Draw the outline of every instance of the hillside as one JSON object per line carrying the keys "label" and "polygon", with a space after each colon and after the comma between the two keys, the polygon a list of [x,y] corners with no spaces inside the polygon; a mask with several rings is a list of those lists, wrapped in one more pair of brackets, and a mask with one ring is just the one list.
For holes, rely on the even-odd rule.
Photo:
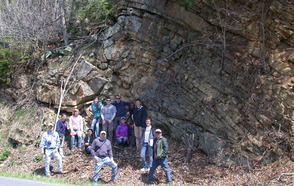
{"label": "hillside", "polygon": [[[38,154],[37,146],[47,123],[54,122],[60,113],[70,114],[74,108],[78,108],[85,119],[85,130],[89,127],[92,118],[90,104],[96,95],[102,101],[109,97],[113,99],[118,93],[124,101],[134,102],[137,97],[141,99],[156,127],[161,128],[171,143],[170,164],[176,184],[237,185],[241,184],[258,185],[277,185],[293,183],[294,139],[294,20],[294,2],[289,0],[271,0],[267,1],[249,0],[119,0],[91,0],[85,1],[59,0],[40,3],[30,0],[22,5],[19,0],[1,2],[0,17],[0,113],[0,152],[3,157],[2,168],[9,171],[32,172],[40,173],[42,168],[41,156],[35,159]],[[139,172],[140,159],[138,153],[131,150],[120,152],[115,148],[115,155],[121,167],[117,181],[124,184],[142,183],[146,175]],[[64,166],[69,172],[65,175],[74,182],[86,181],[93,170],[91,158],[80,153],[74,154],[68,153]],[[158,173],[160,184],[164,180],[162,174]],[[109,171],[104,171],[103,176],[106,180]],[[61,179],[62,174],[53,176]],[[73,161],[79,162],[76,166]]]}

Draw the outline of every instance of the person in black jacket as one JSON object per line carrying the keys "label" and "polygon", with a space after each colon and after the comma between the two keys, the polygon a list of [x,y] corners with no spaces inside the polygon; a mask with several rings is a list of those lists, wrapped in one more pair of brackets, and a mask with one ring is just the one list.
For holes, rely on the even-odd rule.
{"label": "person in black jacket", "polygon": [[136,99],[135,106],[136,104],[136,107],[134,111],[133,118],[134,116],[134,124],[135,124],[134,128],[136,140],[136,144],[137,150],[140,150],[141,148],[142,136],[142,132],[145,127],[146,129],[146,122],[145,124],[147,117],[147,111],[143,105],[142,107],[141,101],[140,99]]}
{"label": "person in black jacket", "polygon": [[87,154],[91,154],[91,145],[95,138],[94,131],[92,129],[88,129],[86,137],[84,138],[85,152]]}

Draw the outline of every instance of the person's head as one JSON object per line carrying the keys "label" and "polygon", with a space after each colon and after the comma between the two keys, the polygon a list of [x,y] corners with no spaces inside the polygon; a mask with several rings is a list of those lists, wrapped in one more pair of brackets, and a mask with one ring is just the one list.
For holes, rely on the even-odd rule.
{"label": "person's head", "polygon": [[77,109],[73,109],[72,115],[74,116],[78,116],[79,114],[79,110]]}
{"label": "person's head", "polygon": [[53,131],[54,125],[53,123],[50,123],[47,125],[48,131]]}
{"label": "person's head", "polygon": [[151,118],[147,118],[146,121],[146,126],[150,126],[152,121]]}
{"label": "person's head", "polygon": [[121,99],[122,98],[118,95],[115,96],[115,101],[118,103],[120,103]]}
{"label": "person's head", "polygon": [[64,112],[61,116],[61,120],[64,121],[67,119],[67,116]]}
{"label": "person's head", "polygon": [[156,129],[155,133],[155,137],[158,138],[160,138],[162,136],[162,132],[161,129]]}
{"label": "person's head", "polygon": [[109,105],[111,104],[111,99],[109,98],[106,99],[106,104]]}
{"label": "person's head", "polygon": [[93,101],[95,102],[93,103],[98,103],[98,99],[99,101],[98,97],[95,97]]}
{"label": "person's head", "polygon": [[92,129],[88,129],[87,131],[87,135],[90,136],[93,134],[93,130]]}
{"label": "person's head", "polygon": [[134,103],[130,103],[130,109],[133,109],[135,107]]}
{"label": "person's head", "polygon": [[136,99],[135,104],[138,109],[141,105],[141,100],[140,99]]}
{"label": "person's head", "polygon": [[121,121],[122,124],[126,124],[126,118],[125,117],[121,117],[120,121]]}
{"label": "person's head", "polygon": [[100,138],[101,140],[105,140],[106,138],[106,132],[105,131],[101,131],[100,134]]}

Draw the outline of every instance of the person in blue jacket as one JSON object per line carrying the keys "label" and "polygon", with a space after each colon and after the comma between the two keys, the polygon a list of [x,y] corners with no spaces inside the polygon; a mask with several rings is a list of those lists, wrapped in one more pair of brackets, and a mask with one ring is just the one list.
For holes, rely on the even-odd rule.
{"label": "person in blue jacket", "polygon": [[101,119],[100,115],[101,117],[101,110],[103,107],[103,106],[102,102],[98,100],[98,97],[96,97],[93,101],[91,105],[92,109],[92,113],[94,117],[91,124],[91,128],[94,132],[95,137],[96,139],[99,135],[99,124]]}
{"label": "person in blue jacket", "polygon": [[126,110],[125,106],[130,107],[130,102],[123,101],[121,100],[121,96],[117,95],[115,97],[115,101],[111,104],[114,105],[116,108],[116,115],[114,121],[114,130],[115,132],[117,127],[120,123],[120,121],[122,117],[126,117]]}
{"label": "person in blue jacket", "polygon": [[59,152],[62,158],[64,158],[63,151],[65,136],[65,135],[67,128],[66,129],[67,125],[66,121],[67,117],[67,116],[64,112],[61,116],[61,118],[56,124],[56,132],[58,133],[60,140],[60,145],[58,149]]}
{"label": "person in blue jacket", "polygon": [[91,147],[92,143],[94,140],[95,139],[94,134],[92,129],[88,129],[86,137],[84,138],[85,152],[87,154],[91,154]]}

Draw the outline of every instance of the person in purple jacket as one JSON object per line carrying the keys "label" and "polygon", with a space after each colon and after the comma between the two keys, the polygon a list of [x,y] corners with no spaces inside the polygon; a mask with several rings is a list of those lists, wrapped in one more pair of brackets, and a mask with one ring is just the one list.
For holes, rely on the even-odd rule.
{"label": "person in purple jacket", "polygon": [[120,146],[125,146],[127,145],[128,135],[128,124],[126,123],[126,119],[125,117],[121,117],[120,123],[117,128],[116,131],[116,137],[117,145]]}

